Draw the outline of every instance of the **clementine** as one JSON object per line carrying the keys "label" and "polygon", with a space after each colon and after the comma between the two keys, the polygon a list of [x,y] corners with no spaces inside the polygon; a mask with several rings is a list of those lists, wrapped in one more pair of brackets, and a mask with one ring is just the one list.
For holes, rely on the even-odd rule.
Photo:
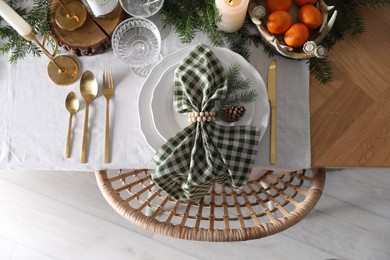
{"label": "clementine", "polygon": [[277,34],[281,34],[287,31],[290,27],[292,23],[292,18],[290,14],[288,12],[284,11],[275,11],[269,15],[267,22],[267,29],[272,33]]}
{"label": "clementine", "polygon": [[287,11],[291,8],[292,4],[292,0],[267,0],[266,2],[266,6],[270,14],[271,13],[277,11],[284,10],[282,11]]}
{"label": "clementine", "polygon": [[318,1],[316,0],[294,0],[295,4],[298,6],[302,6],[308,4],[314,4]]}
{"label": "clementine", "polygon": [[322,25],[323,16],[321,12],[314,6],[309,4],[310,5],[305,5],[300,8],[298,13],[298,17],[299,21],[303,23],[310,29],[315,29]]}
{"label": "clementine", "polygon": [[286,32],[284,36],[284,40],[286,44],[294,48],[298,48],[304,45],[304,43],[308,40],[309,36],[309,31],[306,25],[305,25],[301,23],[297,23],[293,25]]}

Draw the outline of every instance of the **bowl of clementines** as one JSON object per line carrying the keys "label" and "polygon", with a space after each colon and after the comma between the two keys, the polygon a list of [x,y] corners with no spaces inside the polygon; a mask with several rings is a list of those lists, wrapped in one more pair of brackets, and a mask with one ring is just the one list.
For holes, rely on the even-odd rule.
{"label": "bowl of clementines", "polygon": [[296,59],[303,59],[315,57],[322,58],[326,56],[326,51],[321,42],[332,28],[338,13],[333,6],[329,6],[322,0],[252,0],[249,5],[248,11],[252,21],[256,26],[261,35],[266,42],[275,48],[277,52],[284,56]]}

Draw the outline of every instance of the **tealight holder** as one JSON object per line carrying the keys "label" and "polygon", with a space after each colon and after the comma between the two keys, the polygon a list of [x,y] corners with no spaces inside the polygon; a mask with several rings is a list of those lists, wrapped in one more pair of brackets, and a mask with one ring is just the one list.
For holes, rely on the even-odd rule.
{"label": "tealight holder", "polygon": [[[58,43],[54,36],[50,34],[46,34],[43,39],[41,44],[36,37],[36,33],[33,29],[29,35],[23,36],[26,40],[31,41],[38,45],[42,50],[45,55],[50,59],[50,61],[47,67],[47,74],[49,78],[54,84],[59,85],[65,86],[70,84],[74,82],[77,78],[79,73],[79,67],[75,59],[67,55],[62,55],[56,56],[58,51]],[[52,53],[47,50],[45,46],[46,42],[50,39],[54,42],[54,49]]]}
{"label": "tealight holder", "polygon": [[54,18],[57,25],[62,29],[69,31],[73,31],[81,27],[85,23],[87,16],[87,12],[85,7],[80,1],[72,0],[66,2],[63,0],[58,0],[59,4],[55,12],[55,16]]}

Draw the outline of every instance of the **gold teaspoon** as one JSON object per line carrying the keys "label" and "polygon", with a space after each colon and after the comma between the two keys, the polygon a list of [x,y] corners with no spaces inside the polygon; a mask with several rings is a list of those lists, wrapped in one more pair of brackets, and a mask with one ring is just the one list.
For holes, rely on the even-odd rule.
{"label": "gold teaspoon", "polygon": [[98,91],[98,85],[96,79],[94,75],[91,71],[85,71],[82,76],[80,82],[80,90],[81,94],[85,100],[86,102],[86,107],[85,118],[84,127],[83,138],[81,155],[80,162],[82,163],[86,163],[87,152],[88,134],[88,130],[89,110],[89,106],[92,101],[96,96]]}
{"label": "gold teaspoon", "polygon": [[79,107],[79,100],[77,96],[74,92],[70,92],[67,96],[65,102],[65,106],[67,110],[68,110],[70,114],[68,128],[67,138],[65,154],[65,158],[69,158],[70,156],[70,143],[71,137],[72,121],[73,115],[78,111]]}

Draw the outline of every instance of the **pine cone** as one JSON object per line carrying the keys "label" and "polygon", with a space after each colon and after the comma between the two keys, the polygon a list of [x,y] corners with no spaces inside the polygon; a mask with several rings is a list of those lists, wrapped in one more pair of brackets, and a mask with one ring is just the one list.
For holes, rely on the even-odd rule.
{"label": "pine cone", "polygon": [[246,110],[244,106],[236,105],[233,106],[228,108],[222,111],[220,116],[222,120],[229,123],[238,121],[245,113]]}

